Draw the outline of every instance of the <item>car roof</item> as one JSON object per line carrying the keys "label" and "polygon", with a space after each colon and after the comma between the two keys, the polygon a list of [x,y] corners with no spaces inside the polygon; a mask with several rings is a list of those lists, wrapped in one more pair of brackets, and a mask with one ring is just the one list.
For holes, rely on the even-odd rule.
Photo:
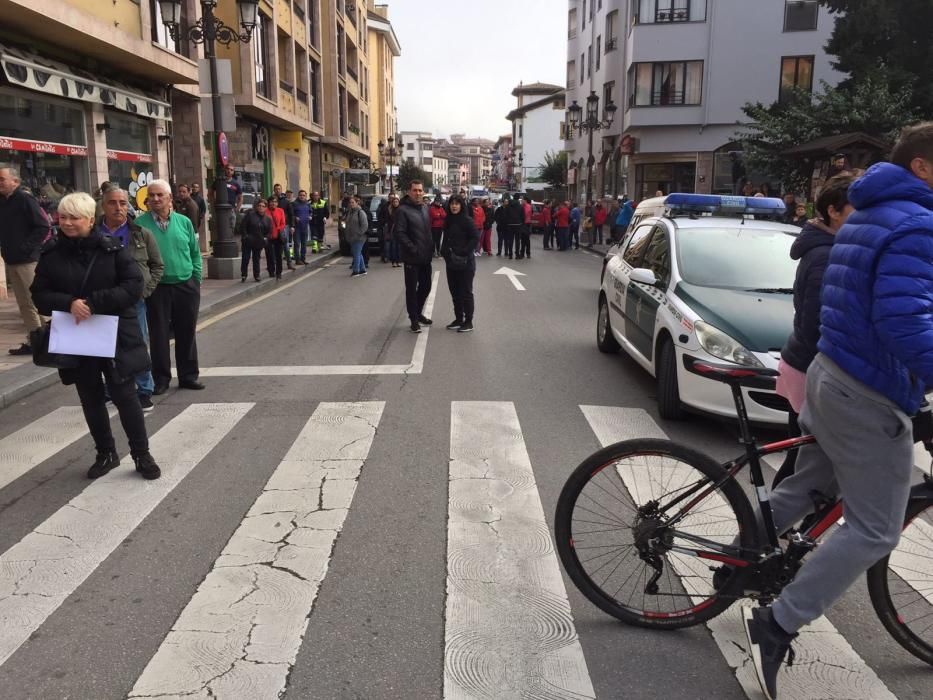
{"label": "car roof", "polygon": [[748,218],[703,216],[694,218],[682,216],[672,218],[666,217],[656,217],[665,219],[678,229],[727,228],[737,228],[741,227],[758,230],[771,231],[781,231],[795,236],[799,235],[800,228],[796,226],[768,220],[761,220]]}

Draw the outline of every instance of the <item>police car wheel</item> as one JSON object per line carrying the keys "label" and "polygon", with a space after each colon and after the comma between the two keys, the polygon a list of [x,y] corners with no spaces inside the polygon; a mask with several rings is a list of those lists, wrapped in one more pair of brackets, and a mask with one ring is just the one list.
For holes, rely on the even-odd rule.
{"label": "police car wheel", "polygon": [[659,414],[663,419],[672,420],[680,420],[684,418],[684,411],[680,400],[677,373],[675,348],[671,340],[665,339],[658,354],[657,377],[657,395]]}
{"label": "police car wheel", "polygon": [[597,327],[597,345],[599,350],[604,353],[615,353],[620,350],[620,346],[612,333],[611,324],[609,317],[609,309],[606,297],[602,296],[600,298]]}

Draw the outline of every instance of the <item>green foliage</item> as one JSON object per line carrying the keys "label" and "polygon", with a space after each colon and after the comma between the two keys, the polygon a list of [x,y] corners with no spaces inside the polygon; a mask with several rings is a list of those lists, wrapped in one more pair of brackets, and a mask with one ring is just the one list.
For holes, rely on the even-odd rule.
{"label": "green foliage", "polygon": [[800,91],[792,101],[765,106],[760,103],[746,104],[742,111],[753,121],[739,136],[743,144],[746,163],[751,169],[769,173],[778,178],[787,187],[797,191],[805,189],[813,170],[813,162],[806,158],[792,158],[782,154],[787,149],[823,137],[858,131],[892,142],[901,127],[916,120],[919,115],[912,105],[912,92],[908,87],[894,88],[883,72],[876,72],[837,89],[823,82],[822,94],[812,95]]}
{"label": "green foliage", "polygon": [[558,153],[550,152],[544,153],[545,164],[539,168],[539,177],[553,187],[558,188],[565,186],[568,166],[568,156],[566,152],[562,151]]}
{"label": "green foliage", "polygon": [[427,193],[433,186],[432,177],[416,164],[405,161],[399,166],[399,173],[397,177],[399,190],[404,191],[408,190],[412,181],[419,180],[423,183],[424,188]]}
{"label": "green foliage", "polygon": [[911,109],[926,118],[933,118],[933,44],[930,40],[930,28],[933,24],[933,0],[820,0],[821,4],[830,9],[836,22],[833,33],[826,47],[827,53],[835,56],[834,67],[850,76],[840,86],[846,89],[869,77],[880,78],[888,81],[894,94],[904,90],[912,90],[910,103]]}

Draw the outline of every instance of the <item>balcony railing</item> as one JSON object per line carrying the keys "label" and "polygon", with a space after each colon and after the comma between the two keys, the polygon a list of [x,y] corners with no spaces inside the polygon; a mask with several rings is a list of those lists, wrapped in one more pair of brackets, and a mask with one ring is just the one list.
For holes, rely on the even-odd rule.
{"label": "balcony railing", "polygon": [[606,41],[605,50],[607,52],[617,49],[617,39],[611,38]]}
{"label": "balcony railing", "polygon": [[348,65],[346,69],[346,71],[353,79],[353,80],[358,82],[358,75],[356,71],[351,67]]}
{"label": "balcony railing", "polygon": [[296,0],[294,4],[294,13],[299,19],[304,20],[305,16],[305,11],[303,7],[303,0],[300,2]]}
{"label": "balcony railing", "polygon": [[290,94],[294,92],[294,86],[283,80],[280,80],[279,83],[281,89],[286,92],[290,93]]}
{"label": "balcony railing", "polygon": [[299,102],[306,104],[308,104],[308,97],[309,99],[308,93],[300,88],[296,90],[296,97]]}

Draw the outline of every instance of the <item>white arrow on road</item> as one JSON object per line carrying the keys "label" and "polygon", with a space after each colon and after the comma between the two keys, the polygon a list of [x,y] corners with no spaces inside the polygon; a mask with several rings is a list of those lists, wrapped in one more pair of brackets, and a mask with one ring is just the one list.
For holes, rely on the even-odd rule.
{"label": "white arrow on road", "polygon": [[525,288],[516,277],[520,276],[525,276],[525,274],[507,267],[502,267],[493,274],[509,276],[508,277],[517,291],[525,291]]}

